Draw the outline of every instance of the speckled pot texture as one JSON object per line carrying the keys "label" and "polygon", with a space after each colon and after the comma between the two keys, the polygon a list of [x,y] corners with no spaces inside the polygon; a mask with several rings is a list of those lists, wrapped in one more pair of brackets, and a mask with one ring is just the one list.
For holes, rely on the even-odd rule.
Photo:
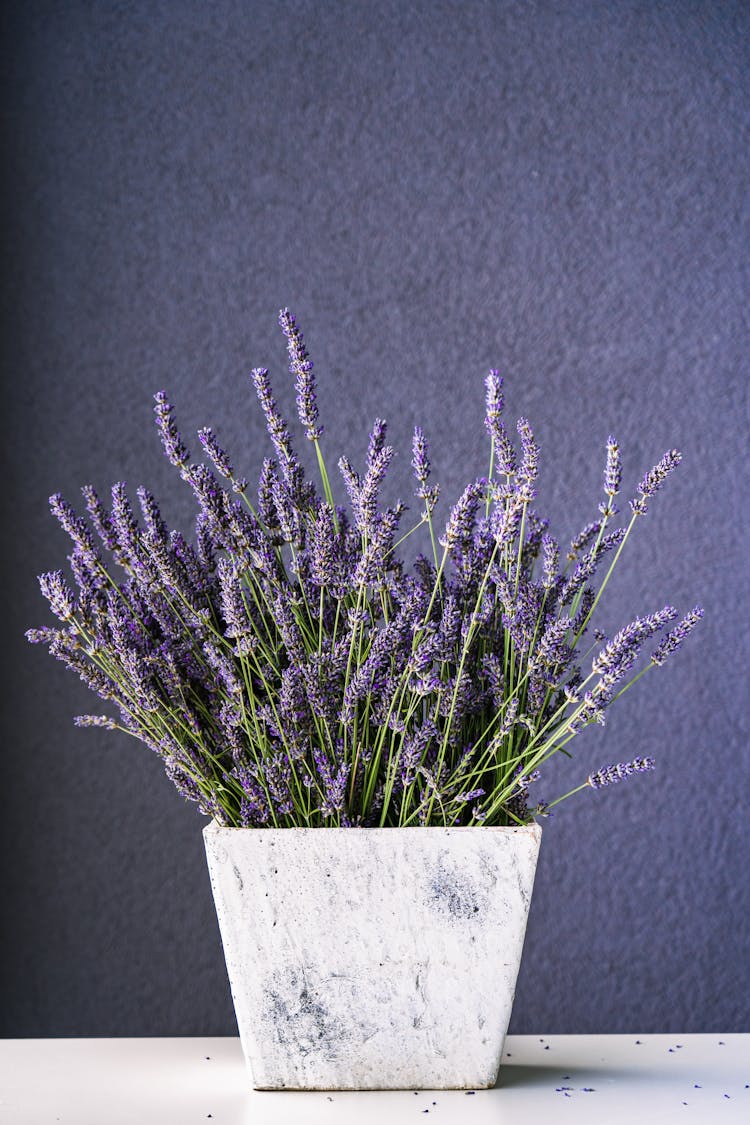
{"label": "speckled pot texture", "polygon": [[513,1001],[541,837],[539,825],[515,828],[233,829],[210,824],[204,830],[207,859],[243,1051],[256,1089],[413,1089],[483,1088],[495,1085]]}

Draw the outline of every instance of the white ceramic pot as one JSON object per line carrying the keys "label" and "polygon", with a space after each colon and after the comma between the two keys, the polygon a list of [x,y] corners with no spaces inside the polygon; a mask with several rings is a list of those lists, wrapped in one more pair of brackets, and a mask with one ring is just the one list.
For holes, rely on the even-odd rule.
{"label": "white ceramic pot", "polygon": [[514,828],[254,829],[223,828],[213,823],[203,829],[207,858],[243,1051],[257,1089],[409,1089],[486,1088],[495,1084],[512,1006],[541,837],[540,825]]}

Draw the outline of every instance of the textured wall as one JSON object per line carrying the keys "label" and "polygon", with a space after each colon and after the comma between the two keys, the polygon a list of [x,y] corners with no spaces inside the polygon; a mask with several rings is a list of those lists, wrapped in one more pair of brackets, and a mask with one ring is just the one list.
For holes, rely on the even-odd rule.
{"label": "textured wall", "polygon": [[360,455],[373,416],[388,416],[406,490],[410,428],[425,424],[446,496],[485,466],[481,381],[490,364],[502,367],[510,412],[530,416],[544,450],[540,505],[562,537],[592,517],[600,486],[604,440],[613,429],[624,449],[628,488],[673,444],[685,461],[644,521],[608,600],[611,627],[671,600],[683,611],[703,600],[707,617],[682,654],[621,701],[606,730],[586,731],[562,778],[546,780],[548,800],[601,763],[651,752],[659,769],[611,792],[583,794],[547,823],[512,1029],[518,1032],[747,1030],[750,929],[747,718],[747,524],[744,476],[747,426],[748,6],[716,0],[660,3],[300,2],[24,2],[5,5],[3,47],[5,265],[3,272],[3,833],[2,1034],[20,1036],[233,1033],[234,1023],[200,836],[202,818],[176,797],[154,757],[124,736],[73,729],[69,718],[92,703],[79,682],[22,638],[24,628],[47,620],[34,575],[61,564],[67,542],[47,512],[46,497],[58,488],[74,500],[80,484],[148,483],[178,522],[190,514],[184,488],[162,457],[151,422],[152,392],[167,387],[187,432],[212,423],[251,476],[268,447],[246,376],[251,365],[270,364],[291,404],[276,313],[286,303],[296,311],[319,372],[329,450]]}

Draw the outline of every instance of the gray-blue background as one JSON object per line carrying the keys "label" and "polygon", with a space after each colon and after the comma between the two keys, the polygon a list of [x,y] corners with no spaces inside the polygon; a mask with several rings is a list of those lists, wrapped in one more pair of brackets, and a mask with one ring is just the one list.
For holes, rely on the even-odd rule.
{"label": "gray-blue background", "polygon": [[316,363],[329,455],[361,457],[372,417],[385,414],[401,455],[394,474],[407,492],[410,429],[425,425],[446,497],[486,466],[481,380],[492,364],[506,375],[508,410],[531,417],[543,450],[540,503],[562,537],[596,515],[606,435],[613,430],[624,450],[627,491],[671,445],[683,449],[684,463],[642,522],[609,598],[603,624],[611,629],[670,600],[683,611],[702,600],[707,617],[685,650],[621,701],[607,727],[581,736],[575,760],[542,788],[548,800],[601,764],[647,752],[659,760],[655,774],[602,794],[584,793],[547,824],[512,1027],[517,1032],[748,1030],[750,947],[747,704],[747,362],[748,4],[723,2],[282,2],[23,3],[4,7],[3,528],[2,822],[4,835],[1,1033],[16,1036],[234,1033],[234,1022],[200,837],[202,819],[173,792],[154,756],[122,735],[73,729],[70,716],[95,704],[75,678],[21,638],[25,627],[48,620],[34,575],[62,564],[68,542],[47,512],[46,496],[121,479],[154,487],[174,520],[187,522],[191,504],[163,457],[152,424],[152,393],[167,387],[187,433],[214,424],[247,474],[255,477],[268,445],[246,375],[252,365],[270,364],[286,407],[294,402],[275,314],[286,303],[296,311]]}

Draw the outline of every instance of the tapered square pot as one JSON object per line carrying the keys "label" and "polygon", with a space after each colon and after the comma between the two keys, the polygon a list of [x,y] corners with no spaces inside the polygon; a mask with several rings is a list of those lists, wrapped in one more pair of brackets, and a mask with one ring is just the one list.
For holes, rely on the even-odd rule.
{"label": "tapered square pot", "polygon": [[513,828],[255,829],[222,828],[213,823],[203,829],[207,859],[243,1051],[256,1089],[394,1089],[485,1088],[495,1084],[512,1006],[541,837],[540,825]]}

